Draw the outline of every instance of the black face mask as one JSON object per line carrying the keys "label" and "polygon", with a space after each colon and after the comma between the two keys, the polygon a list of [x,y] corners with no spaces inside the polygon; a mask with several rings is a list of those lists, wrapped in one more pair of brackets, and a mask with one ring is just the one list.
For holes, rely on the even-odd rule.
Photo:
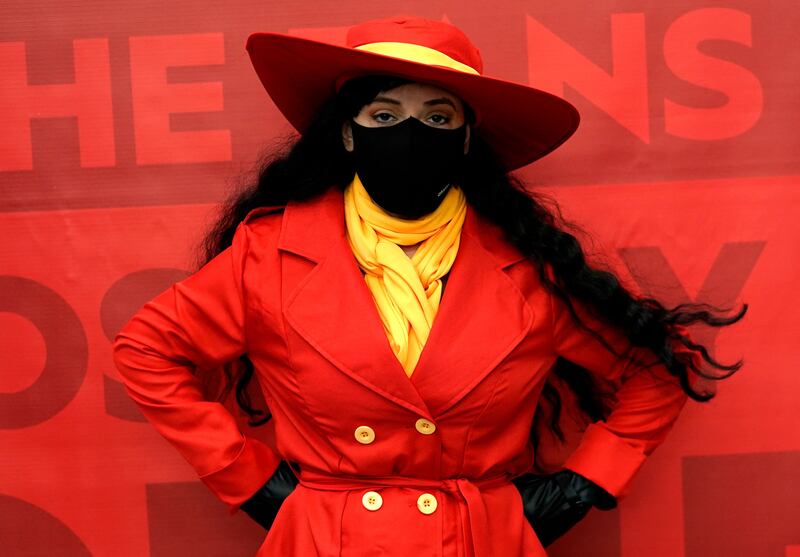
{"label": "black face mask", "polygon": [[432,127],[413,117],[409,117],[400,123],[391,126],[371,127],[362,126],[351,120],[353,133],[355,166],[357,174],[373,201],[386,211],[407,219],[416,219],[432,212],[440,205],[451,185],[456,183],[463,164],[466,123],[455,129],[448,129]]}

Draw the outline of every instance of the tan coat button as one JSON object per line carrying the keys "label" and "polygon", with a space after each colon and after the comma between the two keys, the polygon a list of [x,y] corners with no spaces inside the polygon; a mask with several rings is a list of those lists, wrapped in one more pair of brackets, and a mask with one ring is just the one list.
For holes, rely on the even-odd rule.
{"label": "tan coat button", "polygon": [[415,426],[418,432],[427,435],[434,433],[436,429],[435,424],[423,418],[421,418],[416,421]]}
{"label": "tan coat button", "polygon": [[362,503],[365,508],[372,511],[378,510],[382,505],[382,496],[378,492],[372,491],[368,491],[363,494],[362,499]]}
{"label": "tan coat button", "polygon": [[356,428],[354,434],[357,441],[363,444],[368,444],[373,442],[375,438],[374,430],[370,426],[363,425]]}
{"label": "tan coat button", "polygon": [[432,494],[428,493],[424,493],[420,495],[417,501],[417,506],[421,513],[428,515],[433,513],[437,509],[438,503],[436,499]]}

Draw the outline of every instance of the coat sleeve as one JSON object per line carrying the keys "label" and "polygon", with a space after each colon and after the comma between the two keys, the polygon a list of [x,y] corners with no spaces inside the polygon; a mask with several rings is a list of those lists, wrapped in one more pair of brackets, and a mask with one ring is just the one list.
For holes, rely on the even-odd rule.
{"label": "coat sleeve", "polygon": [[[637,361],[632,361],[626,357],[618,358],[607,349],[590,333],[578,327],[572,320],[566,305],[560,298],[551,297],[553,324],[553,341],[556,354],[619,386],[615,393],[615,403],[607,419],[589,424],[575,449],[566,459],[563,466],[585,476],[621,500],[628,494],[631,481],[650,454],[663,442],[676,421],[688,398],[677,380],[649,349],[633,346],[621,331],[603,324],[591,315],[580,302],[572,301],[577,313],[586,324],[596,331],[621,354],[629,353]],[[680,343],[675,342],[674,351],[687,351]],[[700,355],[691,352],[695,365],[699,365]],[[690,384],[695,384],[697,377],[690,369]],[[686,334],[685,327],[679,326],[680,330]]]}
{"label": "coat sleeve", "polygon": [[146,418],[168,442],[172,444],[196,471],[201,480],[228,508],[230,515],[263,485],[277,468],[281,458],[274,450],[259,440],[243,434],[234,417],[221,403],[203,399],[200,381],[192,372],[196,367],[213,368],[237,358],[246,352],[244,269],[249,244],[247,224],[241,223],[237,228],[231,245],[194,274],[174,284],[141,307],[114,338],[112,349],[114,362],[125,388]]}

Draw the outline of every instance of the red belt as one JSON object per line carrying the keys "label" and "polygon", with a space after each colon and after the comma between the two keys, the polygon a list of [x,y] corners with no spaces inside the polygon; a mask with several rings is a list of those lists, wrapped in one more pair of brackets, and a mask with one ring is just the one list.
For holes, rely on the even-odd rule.
{"label": "red belt", "polygon": [[438,490],[453,494],[460,495],[467,510],[466,519],[463,513],[458,513],[462,521],[462,532],[471,531],[471,538],[476,557],[491,557],[488,542],[490,535],[486,510],[479,489],[510,483],[509,476],[505,474],[484,479],[469,480],[465,478],[433,479],[402,476],[356,476],[336,475],[304,468],[298,475],[299,483],[311,489],[330,491],[342,491],[381,487],[402,487],[415,488],[426,491]]}

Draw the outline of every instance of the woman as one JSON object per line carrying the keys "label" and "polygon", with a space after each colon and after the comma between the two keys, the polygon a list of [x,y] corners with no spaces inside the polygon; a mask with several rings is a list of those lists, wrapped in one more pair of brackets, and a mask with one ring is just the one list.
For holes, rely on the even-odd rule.
{"label": "woman", "polygon": [[[510,172],[545,155],[573,134],[579,118],[571,104],[533,88],[484,76],[479,52],[462,32],[447,23],[402,16],[365,22],[350,28],[345,48],[272,33],[252,34],[247,45],[258,75],[277,106],[302,136],[267,160],[255,185],[231,200],[207,241],[207,257],[199,270],[146,303],[114,339],[114,359],[128,391],[157,430],[178,449],[232,514],[241,508],[270,530],[257,555],[545,555],[544,547],[584,517],[591,508],[614,508],[648,455],[663,441],[687,399],[708,400],[712,395],[695,392],[698,375],[702,361],[733,374],[742,364],[720,365],[687,336],[685,325],[698,321],[719,327],[741,319],[713,317],[705,305],[687,304],[672,309],[630,293],[611,272],[590,267],[579,244],[537,194],[526,192]],[[203,379],[223,367],[241,405],[253,417],[247,389],[256,375],[275,427],[275,449],[244,433],[221,403],[205,400]],[[559,384],[566,384],[592,422],[559,471],[535,474],[539,433],[551,429],[559,436]],[[550,423],[540,419],[550,407]]]}

